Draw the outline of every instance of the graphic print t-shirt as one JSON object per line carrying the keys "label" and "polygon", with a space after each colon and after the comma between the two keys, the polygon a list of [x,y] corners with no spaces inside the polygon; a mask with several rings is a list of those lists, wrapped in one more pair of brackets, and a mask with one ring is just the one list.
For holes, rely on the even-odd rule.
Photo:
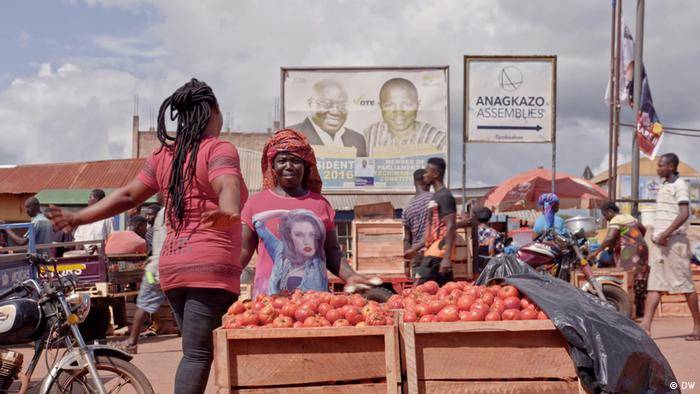
{"label": "graphic print t-shirt", "polygon": [[443,188],[434,193],[432,199],[428,205],[430,226],[430,232],[427,236],[426,241],[426,246],[429,249],[425,252],[425,256],[443,257],[445,252],[443,248],[442,242],[447,232],[447,228],[441,219],[447,215],[456,213],[456,202],[448,188]]}
{"label": "graphic print t-shirt", "polygon": [[324,248],[326,233],[333,230],[335,213],[328,201],[319,194],[310,192],[301,197],[282,197],[269,190],[264,190],[251,197],[244,207],[241,217],[243,224],[258,235],[257,259],[253,291],[253,296],[260,294],[275,294],[294,291],[294,289],[328,291],[328,280]]}

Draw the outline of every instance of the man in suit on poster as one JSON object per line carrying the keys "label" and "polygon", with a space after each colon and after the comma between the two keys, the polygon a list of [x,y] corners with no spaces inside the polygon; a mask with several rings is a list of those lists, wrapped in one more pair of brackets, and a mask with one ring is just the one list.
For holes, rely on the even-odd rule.
{"label": "man in suit on poster", "polygon": [[343,126],[347,118],[347,94],[344,88],[337,81],[329,79],[323,79],[314,84],[313,90],[314,94],[309,100],[310,115],[302,122],[288,127],[301,132],[308,138],[310,145],[317,145],[345,147],[355,147],[358,157],[367,157],[365,137],[359,133]]}

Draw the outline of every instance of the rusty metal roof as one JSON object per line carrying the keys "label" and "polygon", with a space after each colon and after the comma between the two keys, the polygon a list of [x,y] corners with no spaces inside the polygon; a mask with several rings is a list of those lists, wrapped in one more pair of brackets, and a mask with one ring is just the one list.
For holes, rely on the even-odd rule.
{"label": "rusty metal roof", "polygon": [[0,168],[0,193],[13,194],[23,194],[36,193],[45,189],[76,189],[99,188],[117,188],[125,185],[136,176],[143,166],[145,159],[127,159],[123,160],[112,160],[85,162],[21,165],[11,168]]}

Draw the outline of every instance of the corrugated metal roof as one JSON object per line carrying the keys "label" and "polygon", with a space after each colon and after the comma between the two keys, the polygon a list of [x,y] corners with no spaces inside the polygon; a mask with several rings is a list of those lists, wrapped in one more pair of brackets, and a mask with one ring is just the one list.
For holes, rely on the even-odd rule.
{"label": "corrugated metal roof", "polygon": [[36,193],[45,189],[76,189],[99,188],[117,188],[126,184],[136,176],[143,166],[145,159],[126,159],[124,160],[115,160],[69,163],[59,163],[24,165],[17,166],[13,168],[0,168],[0,193],[15,194]]}

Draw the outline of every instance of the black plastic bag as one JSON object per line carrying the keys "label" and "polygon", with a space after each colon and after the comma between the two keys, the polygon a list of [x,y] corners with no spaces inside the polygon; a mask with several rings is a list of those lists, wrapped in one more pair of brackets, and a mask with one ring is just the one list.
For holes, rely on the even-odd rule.
{"label": "black plastic bag", "polygon": [[[559,279],[546,275],[538,274],[532,269],[528,272],[502,276],[506,284],[512,285],[529,298],[547,314],[569,344],[570,353],[576,367],[578,375],[583,385],[588,391],[598,393],[634,393],[681,392],[670,388],[672,382],[676,382],[675,376],[668,362],[654,342],[636,323],[594,297]],[[479,279],[486,283],[499,278],[482,274]],[[514,267],[509,261],[509,269]]]}
{"label": "black plastic bag", "polygon": [[505,278],[516,274],[529,273],[537,274],[530,266],[522,262],[514,255],[499,254],[493,257],[483,270],[475,282],[478,285],[485,285],[494,278]]}

